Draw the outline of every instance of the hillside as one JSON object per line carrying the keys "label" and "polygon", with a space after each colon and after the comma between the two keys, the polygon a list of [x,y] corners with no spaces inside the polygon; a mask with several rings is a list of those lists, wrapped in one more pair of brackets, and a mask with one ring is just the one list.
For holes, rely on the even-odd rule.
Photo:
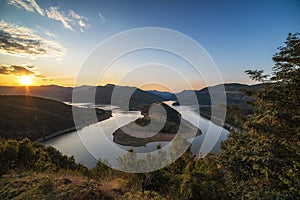
{"label": "hillside", "polygon": [[157,96],[160,96],[161,97],[169,100],[176,99],[176,97],[174,93],[169,92],[165,92],[154,90],[148,90],[146,91]]}
{"label": "hillside", "polygon": [[[180,103],[183,105],[190,105],[194,103],[195,101],[194,96],[195,94],[200,105],[211,105],[211,102],[210,93],[217,96],[218,95],[224,95],[223,90],[223,86],[224,86],[227,104],[228,105],[236,105],[236,106],[248,108],[247,102],[249,101],[253,101],[253,98],[250,97],[244,94],[242,90],[256,89],[261,87],[261,85],[248,85],[236,83],[231,83],[229,84],[219,85],[207,87],[200,90],[187,90],[177,94],[178,98],[183,99]],[[219,102],[222,103],[224,102]]]}
{"label": "hillside", "polygon": [[[252,85],[248,85],[236,83],[229,83],[231,84],[218,85],[204,88],[200,90],[186,90],[181,92],[177,94],[178,98],[183,100],[179,103],[177,101],[173,103],[174,106],[183,105],[191,105],[199,103],[199,107],[200,115],[210,120],[219,125],[223,125],[225,129],[236,131],[236,128],[241,129],[243,128],[243,125],[246,119],[253,114],[253,109],[249,103],[254,103],[254,98],[250,97],[245,94],[245,91],[256,91],[262,88],[263,84]],[[220,95],[226,95],[226,108],[224,102],[220,102],[216,101],[214,105],[211,105],[211,99],[210,94],[216,97]],[[224,123],[218,116],[222,116],[223,110],[226,109],[226,115]],[[212,120],[211,115],[212,106],[214,106],[215,111],[215,115]],[[225,94],[223,92],[223,86],[225,90]],[[197,99],[194,99],[195,95]]]}
{"label": "hillside", "polygon": [[18,174],[9,174],[0,179],[0,199],[67,199],[86,199],[109,200],[113,200],[118,195],[112,191],[106,190],[102,188],[100,183],[95,181],[91,181],[86,177],[78,175],[74,175],[70,173],[45,173],[27,172],[22,174],[20,178]]}
{"label": "hillside", "polygon": [[[10,140],[0,139],[0,199],[6,200],[15,199],[35,199],[39,200],[46,199],[64,199],[81,200],[85,199],[102,200],[108,200],[112,199],[119,200],[174,200],[185,196],[178,187],[173,187],[174,180],[181,186],[185,185],[185,175],[190,172],[179,166],[190,166],[199,165],[205,167],[200,160],[196,160],[190,153],[186,153],[176,161],[167,167],[157,171],[143,174],[135,173],[128,173],[112,169],[102,163],[106,160],[99,161],[95,167],[89,170],[84,166],[75,162],[73,157],[64,156],[53,147],[47,147],[38,143],[34,143],[27,139],[19,140],[20,141],[9,139]],[[131,157],[131,161],[128,160],[128,154],[120,158],[120,165],[127,163],[131,163],[133,159],[142,164],[144,160]],[[167,159],[163,153],[161,154],[147,157],[155,162],[159,159]],[[215,178],[217,175],[200,170],[203,175],[198,177],[206,177],[209,173],[209,177]],[[205,187],[200,187],[199,193],[204,193],[203,196],[210,195]],[[210,158],[209,163],[209,170],[216,168],[216,164]],[[215,181],[213,187],[222,186],[223,182],[219,183]],[[221,178],[217,180],[223,181]],[[194,183],[198,184],[198,180]]]}
{"label": "hillside", "polygon": [[[59,131],[68,130],[74,130],[74,124],[72,110],[72,106],[63,103],[58,101],[36,97],[26,96],[10,96],[0,96],[0,137],[9,138],[22,138],[27,137],[32,140],[36,140],[36,139],[49,136]],[[75,108],[82,113],[82,126],[97,122],[87,115],[90,109],[82,108]],[[109,118],[112,112],[98,109],[96,111],[99,120],[103,120]]]}
{"label": "hillside", "polygon": [[[181,118],[181,114],[172,108],[167,105],[163,103],[157,103],[145,106],[140,110],[144,116],[143,118],[140,118],[120,128],[113,133],[114,138],[113,139],[116,143],[129,146],[143,146],[150,142],[163,141],[169,141],[173,139],[177,133],[179,134],[187,139],[201,134],[200,130],[187,121]],[[155,106],[161,106],[165,111],[160,110]],[[149,111],[150,107],[154,108],[151,114]],[[130,132],[130,135],[126,134]],[[166,118],[165,121],[162,119]],[[164,115],[167,114],[167,116]]]}
{"label": "hillside", "polygon": [[117,105],[122,108],[128,108],[128,101],[129,103],[129,109],[137,109],[149,104],[166,100],[165,98],[158,96],[142,90],[135,87],[124,86],[120,86],[108,84],[104,86],[99,86],[86,89],[75,88],[76,94],[76,102],[89,102],[91,101],[90,97],[95,93],[95,102],[99,104],[108,104]]}
{"label": "hillside", "polygon": [[72,94],[73,88],[71,87],[65,87],[54,85],[47,85],[45,86],[32,86],[28,87],[22,86],[0,86],[0,95],[27,95],[39,97],[56,100],[60,101],[71,102],[72,98]]}
{"label": "hillside", "polygon": [[8,140],[0,139],[0,199],[6,200],[13,199],[76,199],[80,200],[85,199],[106,200],[113,199],[128,199],[123,197],[129,190],[127,183],[121,176],[117,178],[111,176],[106,180],[99,173],[99,168],[103,169],[104,165],[100,163],[93,170],[89,170],[84,166],[75,162],[73,157],[68,157],[63,155],[53,147],[47,147],[38,143],[34,143],[27,139],[19,140],[19,141],[10,139]]}

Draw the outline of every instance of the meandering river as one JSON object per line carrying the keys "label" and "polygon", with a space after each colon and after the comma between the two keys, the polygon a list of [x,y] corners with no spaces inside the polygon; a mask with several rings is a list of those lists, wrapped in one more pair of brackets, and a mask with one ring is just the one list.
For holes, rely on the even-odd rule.
{"label": "meandering river", "polygon": [[[121,126],[123,126],[143,116],[139,111],[130,111],[128,112],[113,106],[103,105],[85,105],[81,104],[77,106],[95,107],[108,110],[112,110],[112,117],[108,119],[81,129],[77,131],[71,132],[43,142],[46,146],[53,146],[64,154],[70,156],[74,156],[76,162],[81,163],[90,168],[95,166],[98,158],[107,158],[110,163],[115,163],[120,156],[120,152],[123,148],[125,150],[132,148],[139,153],[145,153],[155,151],[157,144],[161,144],[163,146],[168,144],[168,142],[153,142],[141,147],[132,147],[124,146],[114,143],[112,133],[117,130]],[[164,102],[181,113],[182,117],[196,126],[202,131],[202,135],[196,137],[192,140],[190,140],[192,143],[191,150],[193,154],[205,155],[210,152],[218,153],[220,150],[220,142],[227,138],[228,131],[214,124],[208,120],[200,116],[193,106],[171,106],[172,102]]]}

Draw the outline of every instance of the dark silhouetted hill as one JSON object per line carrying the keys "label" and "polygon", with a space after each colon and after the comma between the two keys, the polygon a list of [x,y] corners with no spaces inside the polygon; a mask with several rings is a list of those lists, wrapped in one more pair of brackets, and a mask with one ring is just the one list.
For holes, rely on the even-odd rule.
{"label": "dark silhouetted hill", "polygon": [[[60,131],[62,132],[74,129],[74,124],[72,110],[72,106],[63,103],[59,101],[29,96],[18,96],[8,95],[6,96],[0,96],[0,137],[9,138],[23,138],[27,137],[32,140],[35,140],[44,136],[46,137],[51,135]],[[100,109],[96,109],[98,119],[93,119],[90,114],[90,112],[95,112],[95,110],[91,108],[74,108],[74,109],[79,111],[82,115],[80,119],[82,124],[78,124],[81,126],[85,126],[92,123],[96,123],[97,121],[109,118],[112,113],[109,111],[105,111]]]}

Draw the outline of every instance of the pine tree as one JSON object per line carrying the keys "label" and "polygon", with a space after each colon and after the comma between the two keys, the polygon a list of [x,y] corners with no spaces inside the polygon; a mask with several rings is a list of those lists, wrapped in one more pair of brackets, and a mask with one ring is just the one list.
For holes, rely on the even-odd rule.
{"label": "pine tree", "polygon": [[223,145],[223,150],[220,156],[223,162],[223,166],[226,172],[227,178],[228,191],[234,198],[251,199],[294,199],[300,196],[300,124],[300,46],[299,33],[294,34],[288,34],[285,46],[277,48],[280,50],[273,57],[274,64],[272,76],[270,78],[262,73],[264,71],[251,70],[246,71],[252,79],[260,81],[264,83],[264,87],[256,91],[249,91],[247,94],[257,99],[253,104],[254,110],[254,114],[246,123],[244,128],[248,133],[233,133]]}

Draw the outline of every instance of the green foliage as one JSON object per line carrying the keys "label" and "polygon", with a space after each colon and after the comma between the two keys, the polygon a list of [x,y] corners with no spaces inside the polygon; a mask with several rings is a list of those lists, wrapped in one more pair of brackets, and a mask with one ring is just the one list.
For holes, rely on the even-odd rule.
{"label": "green foliage", "polygon": [[[124,145],[129,146],[142,146],[148,144],[146,143],[161,141],[168,141],[172,140],[175,134],[182,133],[188,135],[200,135],[201,131],[191,123],[182,118],[180,113],[174,109],[163,103],[156,103],[152,105],[153,106],[162,106],[165,112],[158,109],[153,111],[150,117],[149,110],[151,105],[144,106],[141,111],[144,117],[136,120],[117,130],[113,134],[114,138],[114,142]],[[143,138],[137,137],[127,134],[128,132],[140,134],[157,132],[158,133],[150,137]],[[155,128],[160,127],[163,123],[163,126],[160,131]],[[148,124],[151,122],[151,125]]]}
{"label": "green foliage", "polygon": [[[76,176],[69,173],[64,172],[63,174],[59,173],[38,173],[30,171],[25,171],[20,177],[16,177],[12,174],[6,176],[0,179],[0,199],[7,200],[13,199],[16,200],[29,200],[34,199],[41,200],[45,199],[46,200],[67,199],[78,200],[87,199],[104,200],[121,199],[122,195],[108,191],[104,191],[103,186],[97,182],[88,180],[81,176]],[[66,179],[71,181],[67,184],[63,181]]]}
{"label": "green foliage", "polygon": [[117,171],[112,169],[107,159],[101,160],[100,158],[95,167],[90,170],[91,172],[92,177],[98,180],[109,179],[110,179],[115,175],[113,174],[117,174]]}
{"label": "green foliage", "polygon": [[0,140],[0,167],[1,165],[0,175],[4,174],[11,170],[33,170],[41,172],[47,171],[52,173],[61,169],[77,171],[88,176],[88,172],[87,168],[80,164],[76,164],[74,158],[72,157],[63,156],[59,151],[52,147],[46,147],[41,144],[32,142],[26,138],[22,140],[15,140],[11,139],[7,140],[3,139]]}
{"label": "green foliage", "polygon": [[152,191],[145,191],[144,193],[140,192],[128,192],[124,194],[122,199],[127,200],[165,200],[165,198],[164,198],[157,193]]}
{"label": "green foliage", "polygon": [[286,46],[279,48],[279,52],[274,55],[273,60],[275,64],[273,75],[268,81],[262,71],[252,70],[246,71],[253,79],[265,82],[264,87],[259,90],[247,92],[257,100],[253,103],[254,109],[254,114],[245,124],[246,133],[242,134],[236,133],[230,135],[228,139],[224,142],[223,149],[220,156],[226,173],[227,189],[232,198],[259,199],[294,199],[300,196],[300,150],[299,146],[300,136],[300,111],[299,107],[300,97],[300,40],[297,34],[289,34],[286,42]]}
{"label": "green foliage", "polygon": [[[169,165],[156,171],[140,174],[132,174],[131,178],[130,186],[133,190],[137,190],[141,191],[140,195],[149,191],[154,191],[169,199],[180,199],[184,200],[189,199],[220,199],[226,196],[225,194],[224,187],[225,181],[224,174],[215,155],[208,155],[203,159],[199,159],[191,154],[190,148],[174,162],[171,162],[178,157],[173,157],[173,154],[178,154],[177,149],[185,142],[180,140],[174,143],[177,143],[173,146],[178,148],[170,148],[167,159],[165,152],[160,150],[158,155],[149,155],[144,159],[137,159],[135,152],[130,152],[123,157],[119,159],[121,167],[122,165],[126,170],[130,169],[135,170],[137,166],[139,167],[144,166],[145,171],[148,166],[150,170],[156,164],[161,164],[166,161]],[[144,160],[151,161],[151,165],[146,166]],[[129,193],[132,195],[126,194],[128,197],[132,198],[137,193]],[[138,183],[138,185],[131,184],[133,183]],[[135,198],[141,198],[139,195]],[[132,164],[136,162],[136,165]]]}
{"label": "green foliage", "polygon": [[[165,133],[170,133],[175,134],[178,130],[181,119],[181,115],[175,110],[167,105],[163,103],[155,103],[141,108],[141,111],[144,116],[143,118],[140,118],[136,120],[134,122],[140,126],[146,126],[153,120],[155,124],[155,122],[160,123],[164,117],[165,119],[166,117],[166,121],[164,126],[160,132]],[[165,116],[165,113],[156,110],[156,113],[153,114],[150,119],[149,110],[151,106],[155,106],[158,105],[162,106],[165,111],[167,116]]]}
{"label": "green foliage", "polygon": [[[62,169],[80,173],[102,182],[111,181],[115,184],[121,182],[125,185],[121,190],[117,190],[117,195],[108,195],[99,189],[100,184],[94,181],[70,187],[66,186],[62,187],[48,178],[39,179],[37,183],[33,180],[0,179],[0,199],[11,199],[17,196],[24,199],[34,197],[44,199],[147,199],[174,199],[178,200],[203,199],[299,199],[300,193],[300,111],[299,107],[300,97],[300,40],[297,34],[289,34],[285,46],[279,48],[279,52],[274,55],[273,59],[275,66],[271,77],[263,75],[263,71],[251,70],[246,71],[253,79],[265,82],[262,88],[245,92],[255,100],[252,104],[254,114],[248,110],[240,110],[233,106],[226,108],[233,118],[228,118],[231,124],[235,123],[243,128],[246,132],[232,132],[226,141],[222,143],[222,149],[220,155],[207,155],[202,160],[192,155],[189,149],[177,159],[179,152],[189,143],[179,136],[170,147],[168,155],[158,147],[158,154],[150,154],[143,159],[137,159],[137,155],[132,149],[125,155],[118,160],[121,168],[130,172],[138,170],[150,171],[152,168],[169,163],[169,165],[156,171],[145,173],[125,173],[111,169],[106,160],[100,160],[94,169],[89,171],[80,164],[76,164],[73,157],[64,156],[52,147],[46,147],[37,143],[33,143],[26,139],[20,141],[0,139],[0,176],[13,171],[32,170],[40,172],[56,172]],[[145,118],[137,122],[146,125],[150,121]],[[174,121],[178,120],[175,115],[170,117]],[[205,112],[209,112],[210,108],[206,108]]]}
{"label": "green foliage", "polygon": [[[244,124],[249,118],[253,113],[253,109],[249,107],[244,107],[233,104],[231,104],[226,106],[226,115],[224,127],[230,130],[231,128],[232,127],[240,129],[243,129]],[[204,106],[200,107],[200,115],[206,118],[211,119],[211,111],[212,107],[210,106]],[[221,110],[220,111],[224,110],[225,105],[222,104],[216,105],[215,111],[216,110],[217,111]],[[214,122],[216,123],[217,121],[215,120]]]}

